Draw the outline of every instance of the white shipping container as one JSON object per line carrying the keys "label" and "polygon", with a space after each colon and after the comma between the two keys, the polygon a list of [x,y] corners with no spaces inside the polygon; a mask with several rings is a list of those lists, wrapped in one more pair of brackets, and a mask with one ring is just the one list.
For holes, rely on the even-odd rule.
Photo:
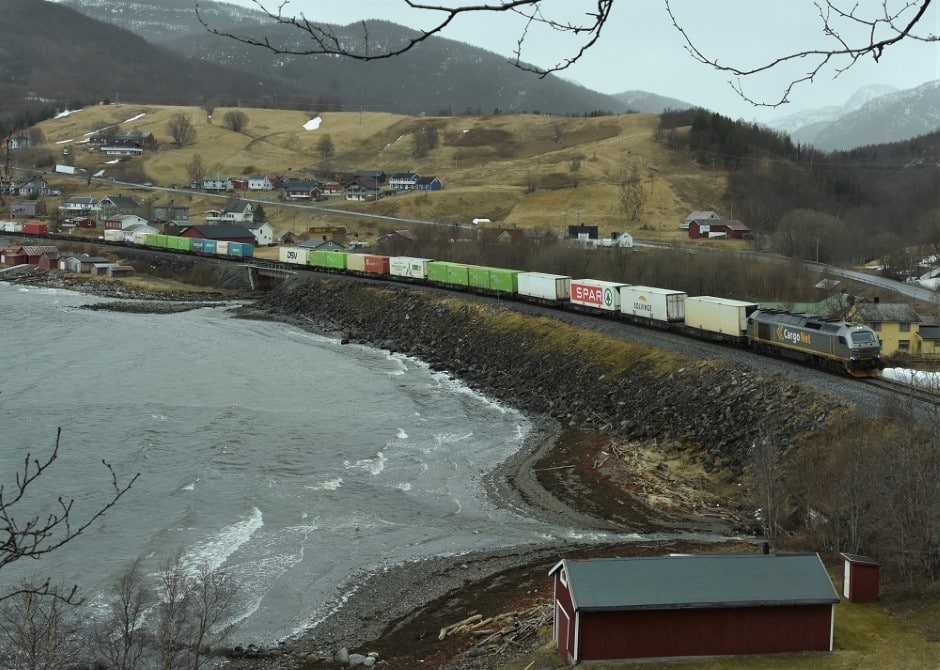
{"label": "white shipping container", "polygon": [[279,258],[280,262],[285,263],[307,265],[307,250],[299,247],[291,246],[283,246],[279,248]]}
{"label": "white shipping container", "polygon": [[124,234],[123,230],[117,229],[106,229],[104,232],[104,239],[107,241],[124,241]]}
{"label": "white shipping container", "polygon": [[690,327],[714,333],[733,336],[743,336],[747,330],[747,315],[759,307],[756,303],[706,296],[687,297],[685,301],[685,324]]}
{"label": "white shipping container", "polygon": [[620,289],[628,284],[590,279],[571,280],[570,289],[570,301],[574,304],[587,306],[607,311],[620,311]]}
{"label": "white shipping container", "polygon": [[0,228],[4,232],[22,232],[22,224],[19,222],[5,221],[0,224]]}
{"label": "white shipping container", "polygon": [[550,301],[557,301],[568,300],[570,296],[570,290],[571,276],[534,272],[520,272],[517,276],[517,288],[519,295]]}
{"label": "white shipping container", "polygon": [[621,312],[625,314],[665,322],[682,322],[685,317],[685,305],[686,293],[680,291],[644,286],[631,285],[620,288]]}
{"label": "white shipping container", "polygon": [[223,241],[219,240],[221,241],[217,241],[216,252],[217,255],[229,255],[229,241]]}
{"label": "white shipping container", "polygon": [[77,173],[77,169],[73,166],[62,164],[55,164],[55,172],[63,174],[71,174],[73,175]]}
{"label": "white shipping container", "polygon": [[346,264],[347,270],[359,272],[365,272],[365,255],[357,253],[348,253],[346,259]]}
{"label": "white shipping container", "polygon": [[136,245],[143,245],[147,244],[148,233],[144,232],[135,232],[132,236],[132,243]]}
{"label": "white shipping container", "polygon": [[399,276],[417,279],[427,279],[428,264],[434,259],[396,256],[391,256],[389,263],[389,274],[395,276]]}

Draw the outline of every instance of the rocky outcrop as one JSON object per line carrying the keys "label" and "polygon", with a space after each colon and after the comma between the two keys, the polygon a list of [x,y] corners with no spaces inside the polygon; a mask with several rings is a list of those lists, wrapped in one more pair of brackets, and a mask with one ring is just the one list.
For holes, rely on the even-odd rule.
{"label": "rocky outcrop", "polygon": [[627,438],[676,442],[703,459],[708,467],[742,468],[752,443],[769,439],[789,449],[840,406],[839,401],[793,381],[718,362],[695,360],[584,329],[574,328],[549,318],[523,315],[511,308],[403,288],[380,288],[348,280],[297,278],[284,283],[254,305],[265,315],[323,329],[331,329],[342,337],[419,357],[436,369],[449,371],[471,386],[528,413],[550,415],[568,425],[611,432]]}

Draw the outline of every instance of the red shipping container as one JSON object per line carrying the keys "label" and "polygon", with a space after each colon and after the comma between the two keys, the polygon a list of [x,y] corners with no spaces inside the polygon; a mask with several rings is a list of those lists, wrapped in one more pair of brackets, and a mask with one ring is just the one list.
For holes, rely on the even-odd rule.
{"label": "red shipping container", "polygon": [[22,232],[25,234],[41,234],[43,235],[48,233],[48,227],[45,223],[31,222],[25,222],[22,227]]}
{"label": "red shipping container", "polygon": [[389,274],[390,264],[390,257],[386,256],[366,255],[364,259],[364,267],[366,272],[376,274]]}

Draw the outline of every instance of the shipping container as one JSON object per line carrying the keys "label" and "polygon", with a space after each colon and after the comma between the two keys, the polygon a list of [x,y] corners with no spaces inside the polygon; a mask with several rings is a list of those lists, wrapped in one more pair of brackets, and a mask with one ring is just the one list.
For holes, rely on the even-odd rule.
{"label": "shipping container", "polygon": [[331,270],[345,270],[347,266],[347,258],[348,254],[346,252],[314,250],[310,252],[309,261],[310,266],[320,268]]}
{"label": "shipping container", "polygon": [[218,254],[218,241],[209,239],[203,239],[203,254],[216,255]]}
{"label": "shipping container", "polygon": [[123,230],[117,229],[106,229],[104,232],[104,238],[106,241],[119,242],[124,242],[124,234]]}
{"label": "shipping container", "polygon": [[22,232],[22,223],[18,222],[5,221],[0,225],[0,229],[4,232]]}
{"label": "shipping container", "polygon": [[132,234],[132,243],[136,245],[143,245],[147,244],[147,238],[149,234],[141,232],[136,232]]}
{"label": "shipping container", "polygon": [[497,268],[490,268],[490,274],[489,278],[490,282],[489,290],[499,293],[503,293],[515,295],[518,291],[518,277],[520,273],[518,270],[512,270]]}
{"label": "shipping container", "polygon": [[517,290],[519,295],[543,301],[555,302],[568,300],[570,296],[570,290],[571,276],[534,272],[520,272],[517,277]]}
{"label": "shipping container", "polygon": [[205,253],[205,240],[201,238],[192,238],[191,246],[191,250],[196,253]]}
{"label": "shipping container", "polygon": [[363,254],[353,253],[348,253],[346,261],[346,269],[352,272],[365,273],[365,257]]}
{"label": "shipping container", "polygon": [[162,248],[167,248],[167,235],[159,234],[147,234],[146,239],[146,245],[153,247]]}
{"label": "shipping container", "polygon": [[469,266],[465,264],[441,261],[430,261],[427,266],[427,279],[432,282],[459,287],[467,287],[469,284]]}
{"label": "shipping container", "polygon": [[428,278],[428,266],[432,259],[411,257],[395,256],[389,258],[389,274],[413,279],[423,280]]}
{"label": "shipping container", "polygon": [[48,226],[44,223],[34,222],[24,222],[22,225],[22,232],[25,234],[34,234],[43,235],[48,233]]}
{"label": "shipping container", "polygon": [[215,240],[216,245],[215,254],[218,255],[227,256],[230,242],[223,240]]}
{"label": "shipping container", "polygon": [[251,243],[229,242],[227,255],[232,257],[249,258],[253,256],[253,251],[254,247]]}
{"label": "shipping container", "polygon": [[490,287],[490,268],[482,266],[471,265],[467,266],[468,274],[468,285],[472,288],[480,290],[488,291]]}
{"label": "shipping container", "polygon": [[626,315],[664,322],[682,322],[685,317],[684,305],[686,297],[686,293],[680,291],[644,286],[628,285],[620,289],[621,312]]}
{"label": "shipping container", "polygon": [[747,315],[759,308],[756,303],[706,296],[697,296],[685,298],[685,326],[698,330],[734,338],[745,336],[747,329]]}
{"label": "shipping container", "polygon": [[390,259],[388,256],[374,255],[365,255],[365,271],[370,274],[376,274],[385,275],[389,274]]}
{"label": "shipping container", "polygon": [[628,284],[590,279],[571,280],[570,289],[570,300],[572,304],[581,305],[607,311],[620,312],[620,289]]}
{"label": "shipping container", "polygon": [[167,236],[167,248],[169,249],[190,252],[192,249],[192,238],[173,236]]}
{"label": "shipping container", "polygon": [[279,260],[283,263],[306,265],[308,260],[308,250],[303,248],[292,246],[283,246],[279,248]]}

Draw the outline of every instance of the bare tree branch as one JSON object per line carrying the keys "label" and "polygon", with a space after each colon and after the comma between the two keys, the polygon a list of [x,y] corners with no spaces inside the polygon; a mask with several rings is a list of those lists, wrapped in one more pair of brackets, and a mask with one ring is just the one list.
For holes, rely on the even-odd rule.
{"label": "bare tree branch", "polygon": [[[52,466],[59,457],[61,431],[59,427],[56,436],[55,445],[50,455],[43,460],[27,453],[21,470],[17,471],[14,485],[9,489],[0,483],[0,569],[24,558],[37,559],[57,550],[83,533],[94,523],[106,514],[131,487],[138,477],[139,473],[122,485],[112,466],[102,459],[102,463],[110,475],[110,496],[98,507],[83,518],[76,520],[73,511],[74,500],[61,497],[56,498],[55,511],[45,514],[27,514],[25,518],[19,513],[29,501],[29,494],[35,490],[35,484]],[[51,588],[48,579],[43,583],[29,587],[29,592],[50,595],[67,602],[75,602],[76,588],[66,594]],[[24,593],[23,587],[13,591],[0,594],[0,601]]]}
{"label": "bare tree branch", "polygon": [[[736,78],[728,82],[737,94],[752,105],[766,107],[777,107],[789,102],[789,97],[795,87],[801,84],[814,82],[816,77],[830,69],[836,78],[852,67],[862,58],[869,55],[878,63],[885,49],[905,40],[932,42],[940,41],[940,36],[931,33],[921,34],[914,32],[933,0],[902,0],[893,12],[889,7],[893,0],[883,0],[880,14],[864,16],[860,12],[859,4],[853,0],[849,10],[842,9],[837,0],[815,1],[823,34],[828,41],[833,44],[832,48],[810,49],[788,53],[752,67],[744,67],[719,63],[718,59],[707,55],[694,42],[674,12],[670,0],[663,0],[672,24],[684,39],[686,49],[694,59],[717,70],[731,74]],[[779,69],[786,64],[805,60],[810,64],[806,72],[785,84],[781,96],[770,102],[756,100],[745,93],[741,78]],[[846,31],[864,29],[865,39],[846,37]]]}
{"label": "bare tree branch", "polygon": [[[420,30],[397,45],[375,44],[366,22],[360,22],[357,34],[290,12],[290,0],[279,0],[275,6],[270,0],[252,0],[253,4],[276,25],[296,29],[304,40],[301,46],[274,43],[269,35],[250,36],[211,26],[198,0],[193,0],[198,20],[211,33],[282,55],[335,55],[365,62],[392,58],[408,52],[431,37],[440,35],[460,17],[476,13],[497,15],[514,14],[525,19],[509,62],[514,66],[542,77],[565,70],[579,61],[599,41],[615,0],[576,0],[590,8],[576,21],[554,18],[546,13],[544,0],[497,0],[464,5],[401,0],[403,7],[436,17],[429,28]],[[812,82],[826,71],[837,77],[868,55],[878,62],[885,50],[905,40],[928,42],[940,41],[937,34],[916,32],[933,0],[882,0],[879,10],[861,6],[857,0],[814,0],[826,46],[783,54],[758,65],[749,67],[721,63],[696,44],[683,22],[678,19],[669,0],[662,0],[672,24],[685,41],[685,48],[696,61],[733,76],[729,83],[737,94],[754,106],[775,107],[787,103],[795,86]],[[547,68],[525,62],[525,50],[534,27],[538,27],[576,38],[573,52]],[[781,97],[769,102],[757,100],[745,93],[741,79],[766,72],[779,71],[785,66],[804,61],[809,63],[808,70],[784,83]],[[565,5],[569,12],[575,0]]]}

